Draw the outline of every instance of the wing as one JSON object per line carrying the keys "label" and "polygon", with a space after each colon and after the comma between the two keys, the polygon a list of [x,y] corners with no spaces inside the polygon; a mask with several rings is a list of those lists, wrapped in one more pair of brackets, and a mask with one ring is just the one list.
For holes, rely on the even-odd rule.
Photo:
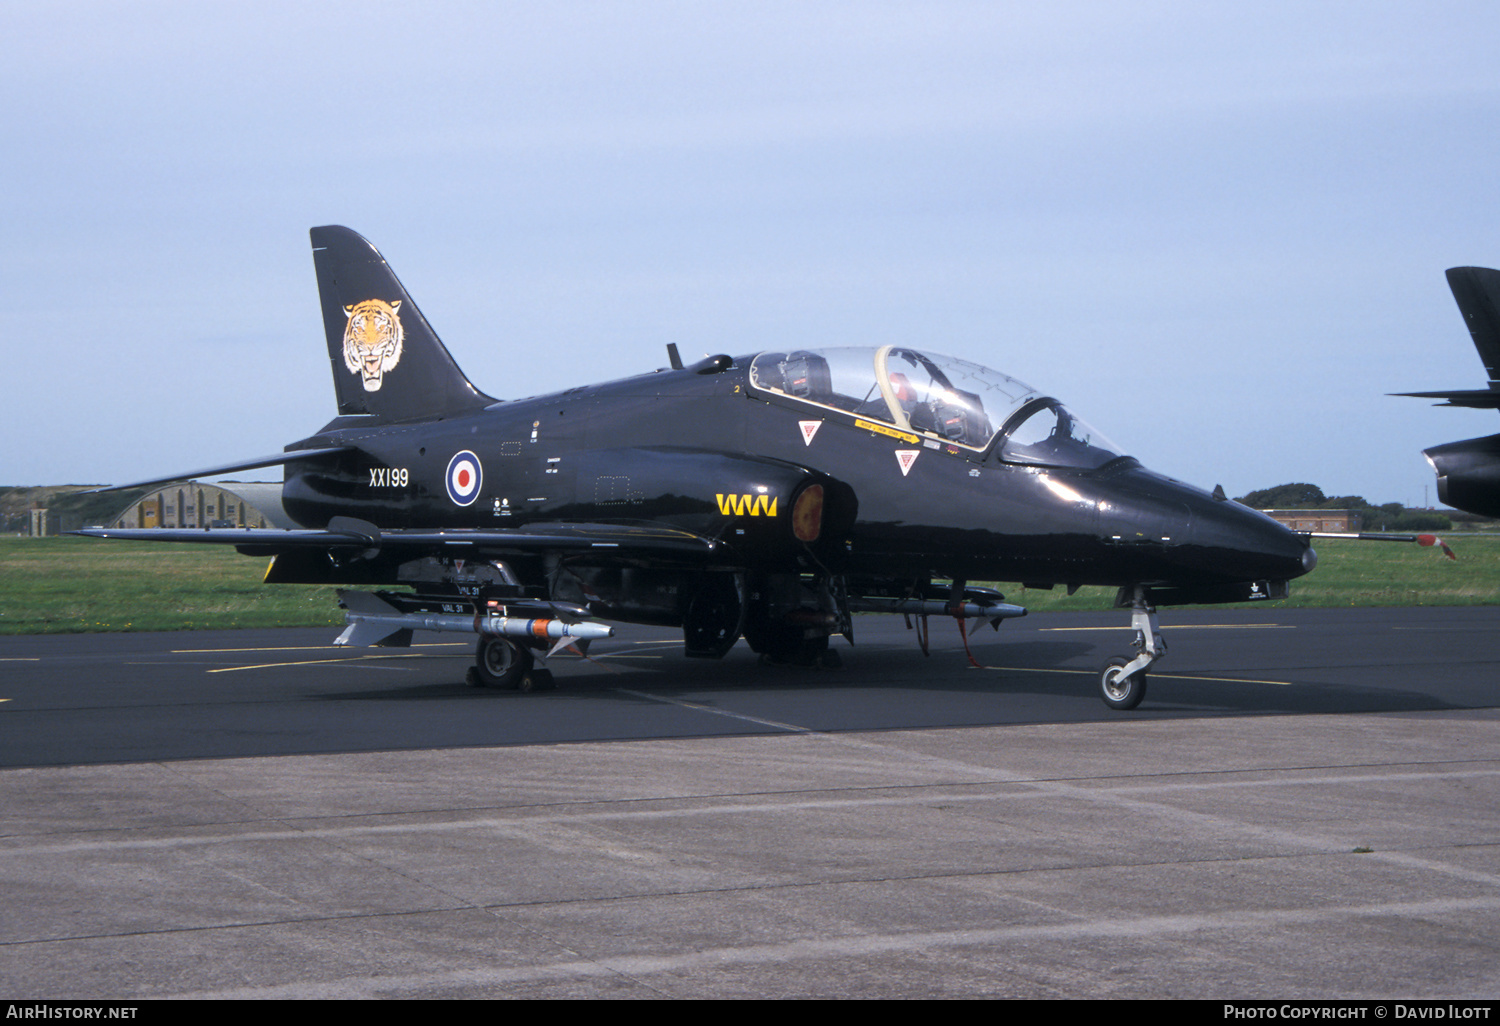
{"label": "wing", "polygon": [[1456,390],[1454,391],[1444,391],[1409,393],[1392,393],[1396,396],[1441,399],[1447,401],[1435,405],[1488,409],[1500,409],[1500,390]]}
{"label": "wing", "polygon": [[[92,494],[138,488],[146,488],[171,482],[204,478],[253,469],[258,469],[328,456],[350,451],[348,447],[336,446],[309,449],[291,450],[268,456],[260,457],[215,467],[203,468],[170,476],[92,489],[87,494]],[[118,532],[110,537],[123,537]]]}
{"label": "wing", "polygon": [[721,544],[705,536],[666,526],[550,522],[529,524],[513,529],[400,529],[383,531],[367,521],[335,516],[326,530],[249,528],[189,529],[140,529],[86,528],[70,534],[119,540],[228,544],[247,555],[272,556],[302,550],[325,550],[330,552],[377,551],[404,558],[442,553],[470,558],[547,553],[595,553],[695,564],[710,563]]}

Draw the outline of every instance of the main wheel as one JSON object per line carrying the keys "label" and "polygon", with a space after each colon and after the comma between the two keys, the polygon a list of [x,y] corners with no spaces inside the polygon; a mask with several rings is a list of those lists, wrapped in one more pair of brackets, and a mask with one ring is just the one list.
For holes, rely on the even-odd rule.
{"label": "main wheel", "polygon": [[482,638],[477,645],[475,672],[481,686],[506,689],[514,689],[532,666],[533,658],[530,651],[507,638]]}
{"label": "main wheel", "polygon": [[1145,696],[1147,685],[1147,676],[1143,669],[1129,676],[1122,675],[1122,670],[1131,660],[1124,657],[1113,657],[1105,665],[1100,678],[1102,700],[1111,708],[1118,710],[1130,710],[1138,706]]}
{"label": "main wheel", "polygon": [[556,685],[551,671],[544,668],[534,668],[521,675],[516,687],[518,691],[525,692],[554,690]]}
{"label": "main wheel", "polygon": [[834,668],[840,664],[837,652],[832,655],[833,663],[824,662],[830,652],[829,639],[825,634],[810,638],[804,638],[802,628],[789,624],[787,629],[772,636],[761,653],[762,662],[773,665],[789,665],[799,667],[811,667]]}

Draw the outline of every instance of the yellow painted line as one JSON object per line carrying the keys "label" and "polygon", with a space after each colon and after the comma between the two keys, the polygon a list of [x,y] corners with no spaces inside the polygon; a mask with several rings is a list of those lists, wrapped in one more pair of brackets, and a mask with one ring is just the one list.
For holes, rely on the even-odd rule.
{"label": "yellow painted line", "polygon": [[[326,659],[290,661],[219,668],[205,671],[209,673],[233,672],[245,670],[307,665],[347,663],[376,659],[401,659],[424,658],[425,654],[400,654],[390,652]],[[313,646],[261,647],[170,650],[172,654],[222,654],[248,652],[340,651],[339,645]],[[469,648],[470,643],[466,642],[426,643],[408,646],[412,648]],[[661,658],[654,655],[630,653],[600,653],[590,658]],[[678,645],[679,641],[643,641],[631,643],[638,645]]]}
{"label": "yellow painted line", "polygon": [[[338,650],[342,647],[331,644],[311,646],[257,647],[169,650],[171,654],[216,654],[246,652],[277,652]],[[411,648],[470,647],[472,641],[461,642],[423,643],[406,646]],[[682,644],[678,639],[666,641],[635,641],[630,643],[634,645],[664,645],[669,646]],[[39,661],[35,657],[29,661]]]}
{"label": "yellow painted line", "polygon": [[235,671],[307,665],[332,664],[345,664],[378,659],[410,659],[427,658],[422,655],[397,655],[371,654],[338,659],[306,660],[219,668],[207,670],[208,673],[236,672]]}
{"label": "yellow painted line", "polygon": [[[1160,681],[1213,681],[1217,684],[1274,684],[1278,687],[1292,687],[1292,681],[1257,681],[1246,676],[1194,676],[1189,673],[1153,673],[1149,669],[1145,676]],[[1004,670],[1013,673],[1082,673],[1087,676],[1098,676],[1099,670],[1076,670],[1054,669],[1044,666],[985,666],[980,669]]]}
{"label": "yellow painted line", "polygon": [[40,657],[6,657],[0,658],[0,662],[21,661],[40,661]]}
{"label": "yellow painted line", "polygon": [[1415,626],[1395,626],[1387,629],[1395,630],[1441,632],[1469,632],[1477,630],[1487,630],[1487,627],[1473,628],[1475,627],[1437,627]]}
{"label": "yellow painted line", "polygon": [[[1237,683],[1262,684],[1280,686],[1293,686],[1292,682],[1237,678],[1212,677],[1177,674],[1153,673],[1148,670],[1148,677],[1153,679],[1198,680],[1222,683]],[[986,666],[982,669],[997,671],[1032,673],[1055,673],[1097,676],[1100,671],[1068,669],[1025,667]]]}
{"label": "yellow painted line", "polygon": [[[205,654],[247,652],[310,651],[336,650],[341,647],[330,644],[315,646],[278,647],[259,647],[204,649],[170,650],[170,654]],[[425,643],[408,646],[413,648],[434,647],[467,647],[468,642],[449,642],[447,643]]]}
{"label": "yellow painted line", "polygon": [[[1286,625],[1271,623],[1259,624],[1205,624],[1201,625],[1185,624],[1170,624],[1160,629],[1164,633],[1200,629],[1295,629],[1295,625]],[[1070,631],[1089,631],[1132,630],[1131,625],[1118,625],[1114,626],[1038,628],[1042,631],[1063,632]]]}
{"label": "yellow painted line", "polygon": [[1196,680],[1225,683],[1236,683],[1259,684],[1279,686],[1293,686],[1293,682],[1237,678],[1230,678],[1197,676],[1174,674],[1156,674],[1148,673],[1148,676],[1154,679]]}

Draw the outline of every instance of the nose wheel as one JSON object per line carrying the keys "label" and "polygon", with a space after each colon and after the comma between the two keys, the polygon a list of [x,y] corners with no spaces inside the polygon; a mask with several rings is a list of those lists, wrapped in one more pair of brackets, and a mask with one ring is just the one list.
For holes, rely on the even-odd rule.
{"label": "nose wheel", "polygon": [[1133,658],[1115,657],[1106,662],[1100,677],[1101,699],[1112,709],[1124,711],[1136,708],[1144,698],[1148,683],[1147,669],[1166,653],[1166,644],[1160,633],[1155,608],[1149,604],[1144,586],[1134,587],[1131,601],[1132,625],[1135,631],[1134,645],[1139,652]]}
{"label": "nose wheel", "polygon": [[1113,657],[1106,663],[1100,678],[1102,700],[1111,708],[1123,711],[1133,709],[1140,704],[1146,693],[1148,679],[1144,669],[1128,675],[1124,672],[1130,660],[1125,657]]}

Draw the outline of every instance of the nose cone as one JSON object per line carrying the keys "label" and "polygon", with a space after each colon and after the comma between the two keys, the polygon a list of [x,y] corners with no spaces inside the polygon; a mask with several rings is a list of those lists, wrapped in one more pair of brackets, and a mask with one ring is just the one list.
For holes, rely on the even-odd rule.
{"label": "nose cone", "polygon": [[[1257,511],[1137,466],[1115,476],[1109,483],[1112,496],[1099,504],[1105,536],[1122,546],[1150,550],[1159,581],[1176,584],[1218,584],[1236,582],[1285,580],[1304,575],[1316,565],[1316,556],[1305,538]],[[1141,568],[1141,581],[1150,579],[1151,569]]]}
{"label": "nose cone", "polygon": [[1317,558],[1306,536],[1298,534],[1264,514],[1229,500],[1216,500],[1211,497],[1194,505],[1194,517],[1188,540],[1191,560],[1206,572],[1223,574],[1234,580],[1284,580],[1302,576],[1315,568]]}

